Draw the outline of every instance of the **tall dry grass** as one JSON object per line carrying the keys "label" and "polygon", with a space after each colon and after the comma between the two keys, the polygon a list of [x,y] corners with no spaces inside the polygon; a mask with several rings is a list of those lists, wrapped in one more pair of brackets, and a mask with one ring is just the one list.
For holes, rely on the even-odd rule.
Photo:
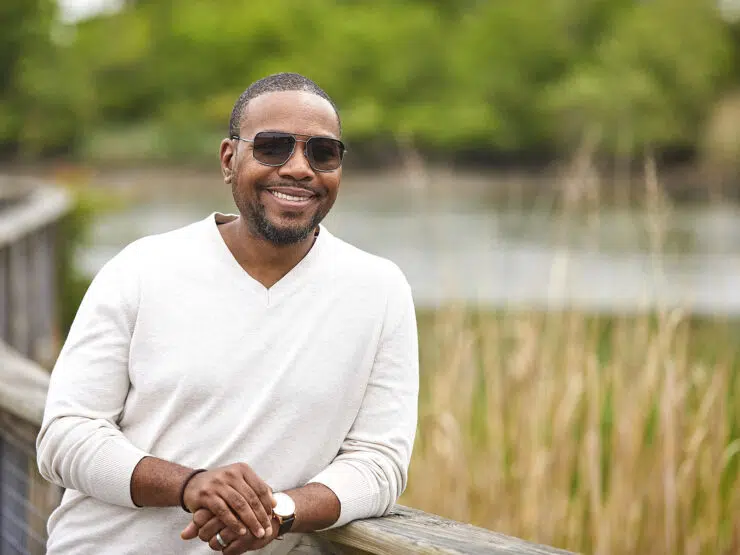
{"label": "tall dry grass", "polygon": [[[600,316],[574,312],[549,313],[514,309],[492,313],[458,306],[420,316],[422,384],[419,427],[408,489],[400,502],[431,512],[537,542],[586,553],[623,555],[639,553],[682,554],[740,554],[740,382],[733,324],[714,319],[697,321],[681,310],[659,308],[646,315]],[[669,209],[660,193],[653,166],[646,166],[646,192],[656,252],[661,247],[661,230]],[[591,206],[598,218],[598,195],[578,176],[587,166],[582,160],[571,175],[581,192],[568,189],[563,196]],[[563,202],[564,217],[576,204]]]}
{"label": "tall dry grass", "polygon": [[740,487],[738,465],[740,446],[740,387],[732,343],[717,342],[717,352],[704,358],[689,348],[694,326],[682,312],[669,312],[658,317],[600,318],[578,313],[521,313],[483,314],[453,308],[431,316],[421,330],[423,385],[418,439],[412,463],[410,486],[402,502],[425,510],[531,540],[588,553],[740,553]]}

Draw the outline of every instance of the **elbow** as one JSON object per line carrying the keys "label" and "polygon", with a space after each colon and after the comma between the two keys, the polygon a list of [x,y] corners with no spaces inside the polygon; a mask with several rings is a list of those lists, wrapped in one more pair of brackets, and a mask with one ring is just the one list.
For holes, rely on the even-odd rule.
{"label": "elbow", "polygon": [[386,475],[379,479],[376,476],[377,492],[373,509],[371,511],[373,517],[382,517],[388,515],[394,507],[403,492],[405,488],[405,481],[399,480],[396,473],[390,475]]}
{"label": "elbow", "polygon": [[44,422],[36,439],[36,462],[40,474],[45,480],[62,486],[59,475],[53,471],[54,465],[54,461],[58,459],[59,451],[59,443],[52,440],[55,435],[54,430],[57,420],[53,420],[49,422]]}
{"label": "elbow", "polygon": [[380,455],[372,458],[375,459],[368,466],[377,486],[378,495],[375,510],[376,516],[385,516],[391,511],[406,488],[408,479],[408,467],[398,460]]}
{"label": "elbow", "polygon": [[67,415],[54,417],[44,421],[36,440],[36,456],[38,470],[42,477],[48,481],[63,487],[77,489],[74,485],[70,483],[73,469],[79,467],[91,450],[90,441],[93,437],[97,422],[83,417]]}
{"label": "elbow", "polygon": [[86,433],[88,420],[77,416],[58,416],[44,420],[36,440],[36,461],[40,475],[49,482],[67,488],[71,487],[69,482],[70,470],[89,437]]}
{"label": "elbow", "polygon": [[384,445],[375,445],[374,449],[370,450],[365,460],[374,478],[380,493],[378,510],[382,517],[391,510],[406,489],[408,482],[408,471],[410,463],[412,442],[389,442]]}
{"label": "elbow", "polygon": [[389,480],[390,485],[387,505],[383,512],[383,516],[389,513],[393,508],[407,487],[407,468],[398,465],[394,465],[394,475]]}

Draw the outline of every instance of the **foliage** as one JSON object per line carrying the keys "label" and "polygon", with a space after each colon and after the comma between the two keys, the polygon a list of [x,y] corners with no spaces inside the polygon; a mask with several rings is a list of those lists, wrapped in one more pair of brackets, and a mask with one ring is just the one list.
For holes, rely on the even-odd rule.
{"label": "foliage", "polygon": [[4,0],[0,6],[0,151],[17,152],[27,157],[50,152],[65,150],[81,136],[90,117],[90,86],[86,79],[93,77],[80,65],[83,61],[70,55],[61,45],[72,30],[63,27],[56,21],[56,3],[52,0]]}
{"label": "foliage", "polygon": [[612,25],[594,45],[593,53],[576,66],[570,68],[566,75],[550,89],[547,99],[561,115],[575,115],[576,129],[582,133],[585,126],[601,126],[611,147],[618,150],[621,142],[637,146],[651,144],[693,145],[706,115],[706,108],[712,104],[729,68],[729,51],[724,29],[718,28],[716,11],[710,3],[691,0],[655,0],[648,2],[633,2],[633,7],[616,17]]}
{"label": "foliage", "polygon": [[402,0],[336,2],[329,0],[255,2],[236,0],[227,5],[214,0],[127,2],[122,12],[90,19],[74,26],[59,24],[52,0],[6,0],[2,7],[0,107],[0,146],[31,154],[62,149],[102,156],[108,151],[98,140],[138,127],[128,137],[150,136],[145,148],[133,138],[128,143],[146,158],[189,156],[213,148],[202,138],[224,130],[234,99],[253,80],[276,71],[299,71],[317,80],[341,105],[347,137],[354,143],[406,140],[437,150],[552,151],[570,147],[594,127],[600,132],[609,151],[627,152],[649,146],[694,148],[711,107],[729,88],[740,83],[738,24],[725,23],[711,0],[521,0],[513,2]]}

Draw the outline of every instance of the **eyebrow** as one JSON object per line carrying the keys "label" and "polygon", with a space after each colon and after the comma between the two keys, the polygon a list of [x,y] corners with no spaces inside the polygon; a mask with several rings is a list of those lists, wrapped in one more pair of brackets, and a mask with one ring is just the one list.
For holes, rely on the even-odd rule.
{"label": "eyebrow", "polygon": [[315,135],[296,133],[288,131],[276,129],[264,129],[266,130],[256,131],[255,136],[259,133],[282,133],[299,137],[304,137],[308,138],[315,137],[322,137],[335,139],[340,140],[339,138],[333,134],[323,134]]}

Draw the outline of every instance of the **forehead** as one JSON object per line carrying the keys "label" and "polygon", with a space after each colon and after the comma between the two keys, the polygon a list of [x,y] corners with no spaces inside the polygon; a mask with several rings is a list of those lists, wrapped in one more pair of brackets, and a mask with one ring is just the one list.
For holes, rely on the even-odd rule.
{"label": "forehead", "polygon": [[261,131],[281,131],[301,135],[320,135],[338,137],[339,131],[338,118],[331,104],[325,99],[315,94],[304,91],[281,91],[263,94],[249,101],[242,119],[241,133],[246,137],[250,137]]}

